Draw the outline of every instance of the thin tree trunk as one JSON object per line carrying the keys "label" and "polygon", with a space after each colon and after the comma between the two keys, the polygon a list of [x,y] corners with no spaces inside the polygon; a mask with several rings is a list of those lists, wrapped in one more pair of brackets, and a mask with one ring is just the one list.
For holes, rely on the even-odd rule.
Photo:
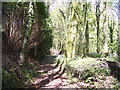
{"label": "thin tree trunk", "polygon": [[99,38],[99,32],[100,34],[99,29],[100,29],[99,26],[100,17],[98,15],[97,20],[97,53],[101,52],[100,51],[100,47],[99,40],[100,36]]}
{"label": "thin tree trunk", "polygon": [[85,29],[85,45],[83,55],[85,57],[88,55],[89,51],[89,31],[88,26],[87,13],[87,2],[84,6],[85,16],[84,17]]}
{"label": "thin tree trunk", "polygon": [[98,54],[100,51],[100,43],[99,45],[100,42],[99,37],[100,39],[99,35],[100,31],[100,2],[97,2],[96,9],[96,18],[97,30],[97,50],[96,50]]}
{"label": "thin tree trunk", "polygon": [[89,53],[89,31],[88,22],[87,20],[86,27],[85,35],[86,39],[86,55],[90,54]]}

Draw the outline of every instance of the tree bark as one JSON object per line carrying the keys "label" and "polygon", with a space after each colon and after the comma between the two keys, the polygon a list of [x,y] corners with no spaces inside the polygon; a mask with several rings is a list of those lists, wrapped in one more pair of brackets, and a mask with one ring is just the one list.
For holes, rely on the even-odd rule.
{"label": "tree bark", "polygon": [[86,55],[90,54],[89,53],[89,31],[88,22],[87,20],[86,27],[85,35],[86,39]]}
{"label": "tree bark", "polygon": [[100,51],[99,39],[100,37],[99,38],[99,33],[100,27],[99,26],[100,16],[98,16],[100,15],[96,16],[97,20],[97,53],[101,52]]}
{"label": "tree bark", "polygon": [[114,23],[111,19],[110,23],[108,20],[108,25],[110,36],[109,34],[110,38],[110,43],[111,49],[111,53],[113,53],[113,47],[112,49],[113,45],[113,33],[114,27]]}
{"label": "tree bark", "polygon": [[73,2],[72,14],[71,18],[70,22],[71,20],[71,24],[70,31],[69,29],[67,35],[67,39],[66,52],[66,56],[67,54],[66,58],[67,56],[67,62],[73,58],[75,57],[75,51],[76,43],[76,39],[77,25],[77,20],[74,9],[75,7],[75,2]]}
{"label": "tree bark", "polygon": [[105,5],[103,10],[101,12],[100,9],[100,3],[102,2],[99,1],[97,2],[96,3],[96,18],[97,30],[97,50],[96,48],[97,53],[100,53],[100,17],[102,13],[103,13],[106,8],[106,2],[103,4]]}
{"label": "tree bark", "polygon": [[88,5],[86,1],[86,4],[84,6],[85,15],[84,13],[85,16],[84,17],[85,30],[85,45],[83,55],[83,57],[86,57],[88,55],[89,51],[89,31],[88,26],[87,13],[88,6],[87,5]]}
{"label": "tree bark", "polygon": [[27,58],[28,51],[29,39],[32,31],[33,17],[33,10],[34,12],[33,7],[33,2],[29,2],[29,6],[28,15],[28,19],[27,30],[26,28],[25,33],[23,41],[22,50],[20,54],[20,61],[22,64],[26,62]]}
{"label": "tree bark", "polygon": [[119,24],[118,27],[118,51],[117,52],[118,56],[118,60],[120,63],[120,21],[117,23]]}

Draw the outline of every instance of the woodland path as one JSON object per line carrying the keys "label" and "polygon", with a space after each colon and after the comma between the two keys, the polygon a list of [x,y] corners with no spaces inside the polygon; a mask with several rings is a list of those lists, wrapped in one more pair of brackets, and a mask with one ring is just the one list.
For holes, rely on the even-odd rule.
{"label": "woodland path", "polygon": [[[90,86],[93,88],[96,86],[94,85],[90,85],[89,83],[85,83],[83,80],[73,81],[72,79],[68,78],[66,74],[62,72],[61,71],[59,66],[57,66],[55,62],[54,63],[56,56],[47,56],[44,60],[44,62],[42,64],[38,65],[35,66],[38,68],[35,68],[39,71],[38,72],[42,73],[37,77],[35,79],[33,83],[32,81],[32,86],[35,88],[39,89],[44,88],[57,88],[55,89],[60,88],[77,88],[75,89],[80,88],[86,88]],[[105,77],[108,78],[108,81],[106,80],[108,83],[109,79],[110,78],[114,78],[112,77],[120,78],[119,75],[120,77],[120,68],[119,68],[116,66],[112,66],[108,63],[110,62],[107,62],[113,74],[112,74],[113,76],[109,76]],[[115,75],[113,70],[116,70],[114,71],[118,70],[116,75],[116,72]]]}
{"label": "woodland path", "polygon": [[66,77],[64,73],[62,73],[58,66],[57,67],[54,61],[55,60],[55,56],[47,56],[44,61],[45,62],[41,64],[38,70],[41,74],[42,73],[43,74],[39,76],[41,77],[37,77],[33,83],[31,84],[34,85],[35,88],[75,88],[79,87],[80,89],[79,85],[76,84],[78,83],[70,83],[71,81],[70,79]]}

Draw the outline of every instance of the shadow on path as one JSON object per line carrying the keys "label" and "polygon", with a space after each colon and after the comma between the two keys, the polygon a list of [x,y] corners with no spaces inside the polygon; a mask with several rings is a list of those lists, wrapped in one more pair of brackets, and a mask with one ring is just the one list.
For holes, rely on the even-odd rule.
{"label": "shadow on path", "polygon": [[43,63],[46,64],[51,64],[55,63],[55,62],[57,55],[53,56],[51,55],[47,55],[44,59]]}
{"label": "shadow on path", "polygon": [[[52,73],[44,78],[40,79],[42,78],[36,80],[33,84],[34,86],[35,84],[35,88],[41,88],[45,86],[45,85],[49,83],[55,79],[60,78],[65,71],[64,69],[62,72],[62,67],[63,63],[61,64],[59,69],[55,71],[55,70],[58,66],[58,64],[57,64],[54,66],[50,68],[49,69],[49,65],[46,69],[47,70],[45,70],[41,73],[48,73],[50,70]],[[51,57],[53,56],[49,56],[45,59],[48,60],[48,59],[51,60],[49,59],[53,60],[54,57],[55,59],[55,56]],[[50,63],[51,63],[51,62],[50,61]]]}
{"label": "shadow on path", "polygon": [[111,70],[111,74],[116,78],[117,78],[118,81],[120,81],[120,64],[116,62],[106,61],[108,65],[110,70]]}

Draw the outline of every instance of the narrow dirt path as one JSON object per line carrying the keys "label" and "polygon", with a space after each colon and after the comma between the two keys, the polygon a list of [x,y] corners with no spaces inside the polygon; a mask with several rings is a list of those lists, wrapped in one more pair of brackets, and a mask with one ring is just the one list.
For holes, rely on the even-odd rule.
{"label": "narrow dirt path", "polygon": [[55,61],[55,56],[47,56],[45,59],[43,64],[41,65],[39,70],[37,71],[43,74],[39,76],[41,77],[37,77],[34,81],[33,83],[32,81],[32,86],[33,84],[35,88],[76,88],[80,86],[76,84],[70,84],[71,80],[70,80],[66,77],[64,73],[62,73],[59,67],[57,67],[54,61]]}

